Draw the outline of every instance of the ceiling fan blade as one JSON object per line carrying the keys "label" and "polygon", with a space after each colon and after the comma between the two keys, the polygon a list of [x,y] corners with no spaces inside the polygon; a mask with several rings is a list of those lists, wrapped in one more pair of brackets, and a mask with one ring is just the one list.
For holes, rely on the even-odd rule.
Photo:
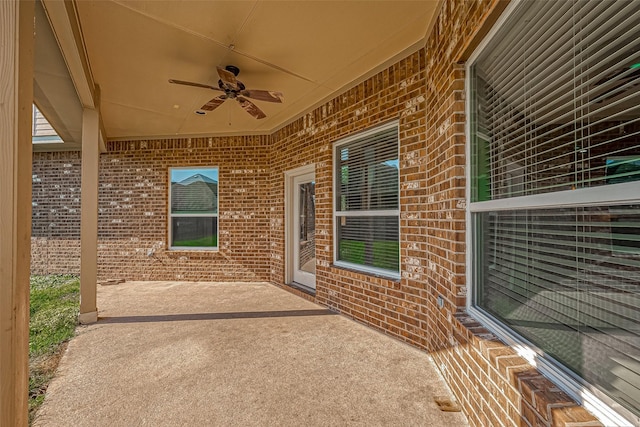
{"label": "ceiling fan blade", "polygon": [[227,70],[220,67],[217,67],[217,71],[219,76],[220,76],[221,81],[230,88],[236,90],[240,89],[239,88],[238,83],[236,79],[236,76],[231,72]]}
{"label": "ceiling fan blade", "polygon": [[205,88],[214,90],[218,91],[222,90],[217,87],[216,87],[209,85],[198,83],[186,81],[172,79],[168,79],[169,83],[183,85],[195,87]]}
{"label": "ceiling fan blade", "polygon": [[284,102],[284,96],[281,92],[261,90],[244,90],[240,92],[244,96],[257,100],[271,102],[280,103]]}
{"label": "ceiling fan blade", "polygon": [[243,109],[251,115],[257,119],[261,119],[266,117],[265,113],[261,110],[254,104],[248,100],[238,95],[237,99]]}
{"label": "ceiling fan blade", "polygon": [[201,107],[201,110],[210,111],[212,111],[218,107],[227,99],[227,96],[228,95],[224,94],[210,100],[205,104]]}

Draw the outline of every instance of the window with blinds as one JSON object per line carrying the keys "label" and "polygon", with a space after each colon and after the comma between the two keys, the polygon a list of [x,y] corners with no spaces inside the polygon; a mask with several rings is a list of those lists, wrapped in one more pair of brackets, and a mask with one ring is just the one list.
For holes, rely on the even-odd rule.
{"label": "window with blinds", "polygon": [[367,272],[399,278],[399,183],[398,128],[396,122],[338,142],[335,146],[334,160],[335,170],[334,202],[335,244],[335,265],[363,270]]}
{"label": "window with blinds", "polygon": [[640,1],[532,1],[521,1],[483,49],[469,63],[470,115],[471,219],[473,246],[473,305],[533,346],[546,358],[566,372],[566,379],[590,390],[627,419],[640,420],[640,181],[640,124]]}
{"label": "window with blinds", "polygon": [[218,168],[204,168],[173,168],[169,170],[170,178],[169,229],[170,249],[187,249],[191,250],[204,249],[217,249],[218,245]]}

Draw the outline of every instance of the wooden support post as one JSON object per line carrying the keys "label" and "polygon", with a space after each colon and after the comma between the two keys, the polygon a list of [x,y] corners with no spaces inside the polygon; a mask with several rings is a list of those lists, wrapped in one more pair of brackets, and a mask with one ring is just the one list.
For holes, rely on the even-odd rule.
{"label": "wooden support post", "polygon": [[80,310],[79,321],[84,324],[97,322],[97,245],[98,223],[98,195],[99,143],[100,137],[99,114],[98,110],[85,108],[83,112],[82,147],[81,186],[81,245]]}
{"label": "wooden support post", "polygon": [[29,286],[30,264],[32,153],[31,126],[33,94],[34,5],[33,1],[5,0],[0,2],[0,427],[20,427],[27,426],[29,310]]}

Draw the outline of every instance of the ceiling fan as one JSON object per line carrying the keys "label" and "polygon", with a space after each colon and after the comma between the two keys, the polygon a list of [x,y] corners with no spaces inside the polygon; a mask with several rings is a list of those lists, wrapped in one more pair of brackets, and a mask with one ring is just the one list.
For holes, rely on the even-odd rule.
{"label": "ceiling fan", "polygon": [[179,80],[169,79],[169,83],[210,89],[216,91],[220,91],[224,93],[212,99],[202,106],[201,110],[208,111],[212,111],[218,107],[227,99],[233,99],[237,100],[242,108],[251,115],[257,119],[261,119],[266,117],[265,113],[247,98],[251,98],[255,100],[279,103],[284,102],[284,97],[281,92],[262,90],[247,90],[244,84],[235,78],[240,71],[237,66],[229,65],[224,68],[217,67],[217,71],[220,78],[218,82],[218,87],[205,84]]}

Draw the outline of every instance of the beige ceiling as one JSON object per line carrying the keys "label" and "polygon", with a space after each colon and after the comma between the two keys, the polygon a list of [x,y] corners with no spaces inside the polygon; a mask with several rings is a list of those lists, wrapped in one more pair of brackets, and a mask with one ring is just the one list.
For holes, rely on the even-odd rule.
{"label": "beige ceiling", "polygon": [[[113,1],[77,1],[76,6],[92,75],[101,89],[101,110],[108,139],[149,137],[154,136],[269,133],[394,60],[422,46],[440,2],[434,1],[142,1],[117,0]],[[197,115],[193,112],[219,93],[206,89],[168,84],[170,78],[217,85],[216,67],[231,64],[240,67],[239,79],[247,88],[280,91],[286,96],[284,104],[254,101],[268,116],[259,121],[250,116],[233,100],[228,100],[220,107],[204,116]]]}

